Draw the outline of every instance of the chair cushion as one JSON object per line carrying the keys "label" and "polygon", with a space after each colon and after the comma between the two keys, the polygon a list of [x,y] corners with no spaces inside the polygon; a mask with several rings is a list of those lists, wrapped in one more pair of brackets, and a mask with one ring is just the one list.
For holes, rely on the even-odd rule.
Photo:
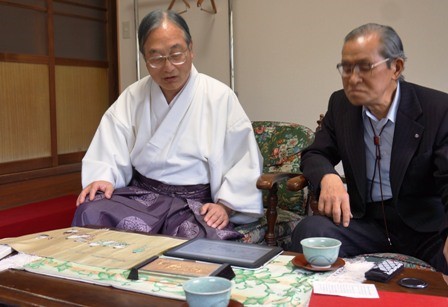
{"label": "chair cushion", "polygon": [[[281,209],[277,210],[278,215],[275,229],[275,233],[277,240],[277,244],[280,246],[284,246],[290,242],[290,238],[291,234],[295,227],[301,220],[305,216],[301,216],[289,211]],[[267,229],[267,221],[265,216],[257,221],[249,224],[241,225],[238,226],[234,229],[243,234],[243,238],[239,239],[238,241],[246,243],[265,244],[264,236],[265,236]]]}
{"label": "chair cushion", "polygon": [[[282,122],[266,121],[254,121],[252,124],[257,142],[264,160],[263,169],[263,173],[287,172],[300,174],[300,159],[301,151],[312,143],[314,139],[314,132],[310,129],[299,124]],[[304,191],[295,192],[287,191],[285,182],[279,185],[278,196],[279,202],[278,204],[280,208],[294,212],[301,215],[305,215],[304,196]],[[267,193],[264,193],[263,201],[266,208],[267,206]]]}

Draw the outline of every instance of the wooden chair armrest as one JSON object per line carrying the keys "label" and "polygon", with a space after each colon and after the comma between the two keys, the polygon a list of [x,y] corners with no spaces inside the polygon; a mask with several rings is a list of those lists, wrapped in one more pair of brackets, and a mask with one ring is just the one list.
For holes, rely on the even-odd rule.
{"label": "wooden chair armrest", "polygon": [[297,173],[288,173],[285,172],[281,173],[265,173],[261,175],[257,181],[257,188],[263,190],[268,190],[268,206],[266,209],[267,229],[265,234],[265,238],[266,244],[272,246],[277,245],[277,239],[275,233],[275,226],[277,219],[277,214],[278,198],[277,194],[278,190],[278,183],[287,179],[297,176]]}
{"label": "wooden chair armrest", "polygon": [[288,180],[286,184],[288,190],[293,191],[297,191],[302,190],[306,187],[308,186],[308,182],[304,176],[302,175],[298,175]]}
{"label": "wooden chair armrest", "polygon": [[[298,176],[292,178],[287,181],[286,185],[288,190],[293,191],[298,191],[302,190],[306,187],[308,186],[308,182],[306,178],[302,175],[298,175]],[[306,207],[312,210],[313,215],[320,215],[319,211],[318,210],[318,199],[313,192],[313,191],[308,190],[308,195],[306,199]]]}
{"label": "wooden chair armrest", "polygon": [[256,184],[258,189],[267,190],[271,190],[274,185],[275,184],[283,180],[297,176],[297,174],[295,173],[290,173],[283,172],[279,173],[263,173],[258,179]]}

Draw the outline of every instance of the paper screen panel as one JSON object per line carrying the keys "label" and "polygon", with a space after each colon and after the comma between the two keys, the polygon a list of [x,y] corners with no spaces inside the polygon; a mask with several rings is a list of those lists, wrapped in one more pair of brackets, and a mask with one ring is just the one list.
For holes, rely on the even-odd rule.
{"label": "paper screen panel", "polygon": [[49,99],[49,92],[48,69],[47,65],[37,64],[30,64],[10,62],[0,62],[0,138],[1,142],[0,151],[0,163],[14,161],[43,157],[51,156],[50,112]]}
{"label": "paper screen panel", "polygon": [[56,66],[56,90],[57,116],[58,154],[62,154],[85,151],[88,147],[99,123],[102,116],[108,107],[108,89],[107,68],[89,67],[61,66]]}

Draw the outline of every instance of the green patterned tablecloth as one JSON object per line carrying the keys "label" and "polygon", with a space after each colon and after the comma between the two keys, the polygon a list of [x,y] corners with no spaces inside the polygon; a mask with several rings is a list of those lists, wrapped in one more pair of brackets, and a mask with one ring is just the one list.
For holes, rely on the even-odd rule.
{"label": "green patterned tablecloth", "polygon": [[[280,255],[262,268],[255,270],[250,270],[234,268],[236,276],[233,280],[232,299],[237,300],[247,306],[307,306],[309,301],[314,281],[325,279],[330,273],[315,273],[297,268],[291,263],[292,256]],[[88,266],[75,263],[48,258],[41,258],[24,266],[24,269],[32,272],[113,287],[153,295],[183,300],[185,299],[182,287],[183,279],[140,274],[140,279],[136,281],[127,280],[130,270],[112,269]]]}
{"label": "green patterned tablecloth", "polygon": [[311,295],[313,282],[327,278],[333,272],[323,273],[316,273],[297,268],[291,263],[292,256],[280,255],[262,269],[252,270],[235,269],[236,276],[234,279],[234,287],[232,291],[232,298],[242,303],[246,306],[307,306]]}

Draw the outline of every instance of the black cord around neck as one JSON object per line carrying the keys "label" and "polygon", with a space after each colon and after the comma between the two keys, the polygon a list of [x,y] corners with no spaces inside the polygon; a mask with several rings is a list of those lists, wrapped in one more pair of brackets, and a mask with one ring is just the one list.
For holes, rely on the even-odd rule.
{"label": "black cord around neck", "polygon": [[382,187],[381,166],[381,150],[380,146],[381,142],[381,135],[386,127],[387,123],[382,127],[379,134],[377,135],[371,119],[369,116],[368,119],[374,135],[373,140],[375,147],[375,163],[374,170],[371,182],[370,193],[370,198],[373,203],[373,190],[374,180],[376,176],[376,171],[378,168],[378,174],[380,187],[381,203],[384,222],[386,235],[390,246],[392,246],[392,243],[390,237],[385,213],[383,191]]}

